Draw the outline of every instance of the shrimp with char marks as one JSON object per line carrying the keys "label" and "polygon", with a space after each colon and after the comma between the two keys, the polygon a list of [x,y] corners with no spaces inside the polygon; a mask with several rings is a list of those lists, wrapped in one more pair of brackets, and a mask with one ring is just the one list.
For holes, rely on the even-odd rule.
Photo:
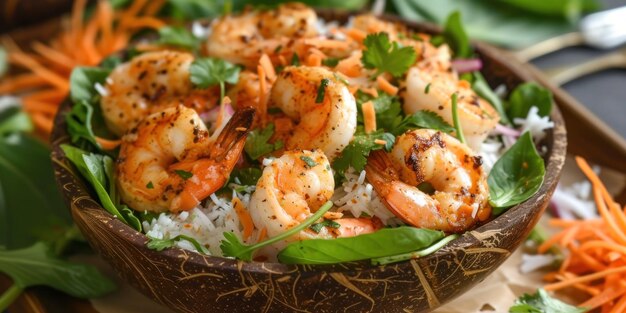
{"label": "shrimp with char marks", "polygon": [[[474,155],[471,149],[453,137],[441,132],[425,129],[411,131],[399,136],[391,152],[376,151],[371,153],[366,166],[367,179],[372,185],[388,209],[408,224],[418,227],[460,233],[472,227],[478,222],[487,220],[492,212],[488,200],[489,195],[485,172],[483,171],[481,158]],[[435,191],[431,194],[417,188],[423,183],[428,183]]]}
{"label": "shrimp with char marks", "polygon": [[209,131],[195,111],[180,105],[165,109],[148,117],[123,137],[120,153],[117,162],[116,175],[122,201],[137,211],[164,212],[168,211],[175,212],[189,210],[198,205],[200,201],[215,192],[226,183],[233,168],[239,159],[254,116],[254,109],[244,108],[237,111],[214,140],[209,135]]}

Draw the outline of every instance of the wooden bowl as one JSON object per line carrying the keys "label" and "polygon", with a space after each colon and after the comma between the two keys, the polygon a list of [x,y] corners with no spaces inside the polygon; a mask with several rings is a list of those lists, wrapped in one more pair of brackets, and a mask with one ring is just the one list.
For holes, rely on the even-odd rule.
{"label": "wooden bowl", "polygon": [[[422,258],[381,266],[372,266],[368,261],[319,266],[245,262],[220,257],[206,256],[176,248],[157,252],[146,247],[147,237],[116,219],[102,208],[82,178],[65,157],[58,145],[69,142],[65,119],[71,105],[67,101],[56,118],[52,139],[54,164],[56,179],[71,210],[74,220],[94,249],[117,270],[121,277],[143,293],[166,306],[181,312],[333,312],[339,311],[362,312],[427,312],[453,299],[483,280],[510,256],[536,224],[547,205],[559,179],[566,153],[566,133],[564,123],[557,107],[550,116],[555,125],[544,141],[547,148],[545,181],[537,194],[527,201],[514,207],[488,223],[464,234],[435,253]],[[476,51],[484,63],[483,72],[492,86],[504,84],[510,89],[521,83],[532,80],[532,75],[509,54],[488,45],[479,44]],[[403,21],[410,28],[423,32],[436,33],[437,29],[433,26]],[[325,19],[344,21],[348,15],[341,13],[321,13]],[[564,100],[557,96],[555,100],[558,106]],[[402,21],[396,17],[386,17],[391,20]]]}

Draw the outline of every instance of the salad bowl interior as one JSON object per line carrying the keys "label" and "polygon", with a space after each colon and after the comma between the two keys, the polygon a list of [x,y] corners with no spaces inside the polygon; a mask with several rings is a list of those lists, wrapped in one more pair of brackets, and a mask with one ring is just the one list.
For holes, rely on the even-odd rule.
{"label": "salad bowl interior", "polygon": [[[509,257],[527,236],[543,213],[557,184],[566,154],[566,130],[557,106],[564,101],[556,92],[555,107],[550,115],[555,127],[548,131],[542,143],[547,149],[544,159],[546,166],[546,175],[540,190],[530,199],[514,207],[487,223],[462,235],[431,255],[397,263],[375,266],[366,261],[325,265],[287,265],[278,263],[246,262],[220,257],[208,256],[176,248],[167,249],[159,252],[146,247],[148,238],[106,212],[78,172],[65,157],[59,145],[70,142],[65,116],[70,110],[70,101],[65,102],[57,115],[52,137],[53,161],[57,183],[69,206],[74,220],[94,249],[115,268],[121,277],[143,293],[162,304],[181,312],[309,312],[334,312],[339,310],[387,312],[424,312],[432,310],[458,296],[484,279]],[[483,74],[491,86],[506,85],[508,90],[524,82],[533,80],[532,74],[505,52],[485,44],[476,44],[476,52],[483,62]],[[395,17],[384,18],[404,23],[412,30],[434,34],[440,30],[431,25],[408,22]],[[337,12],[320,12],[320,16],[326,20],[346,21],[350,14]]]}

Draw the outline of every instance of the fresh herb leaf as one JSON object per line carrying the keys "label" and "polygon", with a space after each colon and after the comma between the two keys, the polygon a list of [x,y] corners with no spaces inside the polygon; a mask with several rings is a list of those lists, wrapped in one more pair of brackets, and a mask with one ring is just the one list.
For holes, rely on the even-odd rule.
{"label": "fresh herb leaf", "polygon": [[496,215],[500,214],[510,207],[527,200],[535,194],[542,185],[545,173],[544,161],[538,154],[533,142],[530,132],[525,132],[517,141],[494,165],[488,177],[488,183],[490,194],[490,203],[494,209],[492,214]]}
{"label": "fresh herb leaf", "polygon": [[553,105],[552,94],[549,90],[540,86],[535,83],[529,82],[530,83],[525,83],[518,86],[513,90],[509,98],[508,105],[508,117],[512,120],[516,118],[526,118],[531,107],[536,106],[538,109],[538,114],[543,117],[545,116],[549,116]]}
{"label": "fresh herb leaf", "polygon": [[316,223],[308,227],[316,233],[319,233],[324,227],[335,228],[339,228],[341,225],[335,221],[331,220],[325,220],[319,223]]}
{"label": "fresh herb leaf", "polygon": [[107,173],[113,173],[113,160],[108,156],[91,153],[69,145],[64,144],[60,146],[66,157],[74,164],[81,174],[94,188],[102,206],[111,214],[123,222],[141,232],[141,222],[127,206],[116,203],[118,199],[113,199],[110,194],[111,190],[115,190],[112,185],[116,181]]}
{"label": "fresh herb leaf", "polygon": [[363,43],[365,47],[361,60],[365,68],[372,69],[377,69],[376,76],[382,73],[387,72],[396,77],[402,76],[416,60],[417,56],[413,47],[402,47],[396,42],[390,43],[388,33],[382,33],[370,34],[364,39]]}
{"label": "fresh herb leaf", "polygon": [[116,287],[112,281],[98,271],[97,268],[91,265],[84,265],[72,263],[62,260],[52,255],[47,245],[41,242],[37,242],[32,246],[18,250],[0,250],[0,265],[1,271],[11,277],[15,285],[23,289],[30,286],[41,285],[46,285],[75,297],[84,298],[92,298],[101,296],[112,292]]}
{"label": "fresh herb leaf", "polygon": [[0,47],[0,78],[4,76],[8,69],[8,55],[5,48],[1,46]]}
{"label": "fresh herb leaf", "polygon": [[175,247],[177,242],[183,240],[187,241],[193,245],[196,250],[201,253],[207,254],[208,250],[195,239],[191,237],[184,235],[179,235],[169,239],[158,239],[153,237],[149,237],[149,240],[147,244],[147,247],[152,250],[161,251],[167,248]]}
{"label": "fresh herb leaf", "polygon": [[508,118],[501,99],[491,88],[481,73],[476,70],[473,74],[474,81],[472,85],[473,90],[480,96],[485,99],[493,106],[500,116],[500,120],[503,124],[510,125],[510,122]]}
{"label": "fresh herb leaf", "polygon": [[461,15],[459,11],[455,11],[448,17],[445,23],[444,30],[442,34],[448,44],[451,48],[454,53],[454,58],[470,58],[473,54],[473,50],[470,44],[469,38],[466,33],[461,20]]}
{"label": "fresh herb leaf", "polygon": [[317,91],[317,95],[316,98],[315,103],[322,103],[324,99],[326,91],[326,87],[327,87],[330,81],[329,79],[325,78],[324,77],[321,81]]}
{"label": "fresh herb leaf", "polygon": [[425,248],[440,240],[444,237],[444,233],[440,231],[403,226],[395,228],[384,228],[374,233],[345,238],[337,238],[332,240],[320,239],[314,239],[299,241],[290,244],[278,254],[279,262],[287,264],[329,264],[377,258],[405,253]]}
{"label": "fresh herb leaf", "polygon": [[10,249],[22,248],[31,245],[39,238],[39,231],[43,229],[66,228],[71,222],[71,217],[54,181],[54,173],[50,159],[50,149],[39,140],[20,131],[0,135],[0,245]]}
{"label": "fresh herb leaf", "polygon": [[425,88],[424,91],[425,94],[429,94],[431,85],[431,83],[428,83]]}
{"label": "fresh herb leaf", "polygon": [[267,109],[267,113],[270,114],[274,115],[277,114],[283,113],[283,112],[280,108],[276,107],[270,107]]}
{"label": "fresh herb leaf", "polygon": [[94,111],[92,106],[87,100],[82,100],[74,103],[70,112],[66,116],[68,131],[72,143],[79,144],[81,140],[85,140],[94,146],[100,148],[100,146],[96,139],[93,131],[92,122]]}
{"label": "fresh herb leaf", "polygon": [[326,58],[322,60],[322,64],[328,67],[336,67],[340,60],[339,58]]}
{"label": "fresh herb leaf", "polygon": [[452,110],[452,114],[456,136],[459,141],[464,144],[466,142],[465,139],[458,115],[458,104],[457,95],[458,94],[454,93],[451,98]]}
{"label": "fresh herb leaf", "polygon": [[185,180],[189,179],[193,177],[193,173],[187,171],[181,170],[174,170],[175,173],[184,180]]}
{"label": "fresh herb leaf", "polygon": [[175,26],[163,26],[158,30],[159,38],[156,42],[158,44],[178,47],[189,50],[194,51],[198,49],[200,44],[200,40],[193,35],[190,31],[183,27]]}
{"label": "fresh herb leaf", "polygon": [[[354,168],[358,172],[363,170],[367,162],[367,158],[371,151],[383,149],[389,151],[392,147],[395,140],[395,135],[388,133],[386,133],[379,129],[374,132],[367,134],[360,127],[355,134],[353,139],[347,147],[343,150],[341,154],[333,163],[333,168],[337,173],[342,174],[350,167]],[[375,142],[377,140],[383,140],[387,143],[385,145],[381,145]]]}
{"label": "fresh herb leaf", "polygon": [[72,70],[70,77],[70,96],[73,102],[77,103],[82,101],[86,101],[90,102],[100,96],[96,90],[95,85],[98,84],[104,85],[106,79],[110,73],[111,70],[97,67],[77,67]]}
{"label": "fresh herb leaf", "polygon": [[306,163],[308,167],[312,168],[318,165],[311,157],[305,156],[301,156],[300,159]]}
{"label": "fresh herb leaf", "polygon": [[242,244],[234,234],[230,232],[224,232],[224,240],[221,241],[220,247],[224,256],[237,258],[246,261],[251,261],[253,252],[258,249],[272,244],[290,237],[299,232],[305,229],[322,217],[332,206],[332,202],[328,201],[323,205],[311,216],[296,226],[288,230],[277,236],[268,239],[262,242],[249,246]]}
{"label": "fresh herb leaf", "polygon": [[111,55],[107,57],[100,63],[101,67],[105,69],[112,70],[123,63],[123,62],[122,58],[117,55]]}
{"label": "fresh herb leaf", "polygon": [[402,134],[409,130],[416,129],[432,129],[448,133],[455,131],[455,128],[449,124],[440,116],[434,112],[425,110],[416,112],[403,118],[398,116],[394,122],[392,129],[392,133],[397,136]]}
{"label": "fresh herb leaf", "polygon": [[291,65],[294,66],[300,66],[301,64],[299,57],[296,53],[294,53],[290,62]]}
{"label": "fresh herb leaf", "polygon": [[260,169],[252,167],[247,168],[235,169],[231,172],[230,180],[232,183],[236,177],[240,184],[248,186],[255,186],[262,175],[262,171]]}
{"label": "fresh herb leaf", "polygon": [[0,136],[11,133],[20,132],[31,132],[34,128],[33,124],[29,116],[23,111],[16,107],[14,108],[10,108],[0,112]]}
{"label": "fresh herb leaf", "polygon": [[150,181],[146,186],[147,189],[154,189],[154,186],[152,181]]}
{"label": "fresh herb leaf", "polygon": [[402,111],[401,104],[398,98],[384,93],[379,93],[379,96],[375,98],[368,94],[358,90],[356,94],[356,98],[358,114],[357,117],[359,123],[363,124],[362,104],[370,100],[373,104],[376,115],[376,124],[378,129],[383,129],[390,132],[395,130],[397,126],[402,120]]}
{"label": "fresh herb leaf", "polygon": [[280,140],[274,143],[269,143],[270,139],[274,133],[275,127],[273,123],[269,123],[265,128],[261,129],[257,129],[250,131],[246,139],[244,150],[251,159],[256,160],[264,156],[282,148],[283,144]]}
{"label": "fresh herb leaf", "polygon": [[588,309],[575,307],[553,298],[549,296],[547,292],[543,289],[538,289],[536,293],[531,295],[526,293],[516,300],[514,305],[509,310],[510,313],[584,313]]}
{"label": "fresh herb leaf", "polygon": [[200,88],[208,88],[209,86],[218,85],[220,86],[221,98],[223,98],[225,94],[225,83],[236,84],[239,79],[240,68],[224,60],[212,58],[198,58],[191,64],[190,73],[191,80],[193,84]]}

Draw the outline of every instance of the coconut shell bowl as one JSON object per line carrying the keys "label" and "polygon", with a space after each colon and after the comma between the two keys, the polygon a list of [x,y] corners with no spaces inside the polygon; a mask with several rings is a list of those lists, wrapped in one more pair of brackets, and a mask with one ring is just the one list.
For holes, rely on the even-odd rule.
{"label": "coconut shell bowl", "polygon": [[[566,101],[554,91],[556,106],[550,115],[555,127],[549,131],[542,143],[547,149],[544,159],[546,166],[545,180],[540,190],[531,198],[476,229],[466,232],[436,252],[425,257],[379,266],[372,265],[368,261],[319,266],[253,262],[245,262],[227,258],[208,256],[176,248],[167,249],[160,252],[146,248],[148,238],[115,218],[102,208],[92,191],[64,155],[59,145],[70,142],[65,117],[71,106],[69,100],[64,104],[57,115],[52,136],[53,161],[57,183],[69,206],[75,222],[91,245],[117,272],[122,278],[144,294],[162,304],[180,312],[364,312],[424,312],[431,311],[465,292],[483,280],[507,259],[526,238],[546,208],[559,179],[566,153],[566,131],[558,106]],[[476,52],[483,62],[482,72],[492,87],[504,84],[509,91],[519,84],[533,79],[532,73],[507,53],[485,44],[476,44]],[[418,24],[387,16],[391,20],[398,21],[419,32],[436,33],[438,29],[430,25]],[[320,16],[327,20],[347,21],[349,14],[321,12]]]}

